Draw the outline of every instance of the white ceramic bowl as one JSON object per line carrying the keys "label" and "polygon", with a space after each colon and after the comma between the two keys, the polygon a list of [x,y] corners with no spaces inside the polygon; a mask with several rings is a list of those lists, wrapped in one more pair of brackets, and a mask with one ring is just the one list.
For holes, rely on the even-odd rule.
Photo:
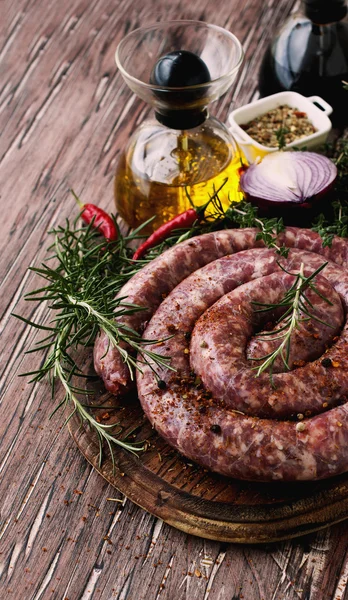
{"label": "white ceramic bowl", "polygon": [[306,97],[296,92],[285,91],[266,97],[243,106],[233,111],[228,118],[228,126],[232,134],[250,164],[269,153],[276,152],[278,148],[268,147],[261,144],[256,141],[245,132],[239,125],[243,125],[277,107],[283,105],[287,105],[300,111],[305,112],[317,131],[312,134],[286,145],[285,149],[290,149],[294,147],[312,149],[316,148],[325,143],[329,132],[332,126],[328,117],[332,112],[333,108],[319,96]]}

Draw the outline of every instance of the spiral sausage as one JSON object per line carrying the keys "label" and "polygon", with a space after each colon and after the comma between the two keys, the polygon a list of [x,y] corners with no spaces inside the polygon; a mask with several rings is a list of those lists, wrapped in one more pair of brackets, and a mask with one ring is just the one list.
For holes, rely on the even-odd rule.
{"label": "spiral sausage", "polygon": [[[138,395],[144,411],[155,428],[169,443],[189,458],[214,471],[228,476],[252,480],[297,480],[322,479],[348,470],[348,326],[345,322],[348,305],[348,241],[336,239],[330,249],[322,248],[319,236],[307,230],[288,228],[278,241],[292,248],[286,260],[271,250],[257,247],[254,230],[224,231],[199,237],[169,250],[131,280],[121,292],[131,301],[148,307],[145,319],[141,312],[131,316],[132,326],[141,331],[154,312],[144,332],[145,339],[169,339],[148,348],[170,359],[175,372],[168,369],[157,370],[157,374],[147,365],[137,375]],[[255,312],[254,302],[278,302],[295,278],[282,271],[278,262],[290,273],[297,273],[302,262],[308,275],[328,260],[328,264],[316,280],[316,287],[330,302],[308,296],[321,322],[303,323],[292,339],[291,372],[276,365],[273,388],[267,372],[255,378],[255,360],[264,354],[265,348],[252,334],[266,325]],[[119,359],[113,350],[106,353],[100,338],[95,349],[96,366],[106,379],[108,387],[117,392],[127,381],[127,375],[122,379]],[[166,383],[165,389],[158,389],[158,376]]]}
{"label": "spiral sausage", "polygon": [[[122,289],[119,296],[127,298],[129,302],[142,306],[146,309],[131,315],[120,317],[119,322],[139,332],[143,332],[146,324],[165,296],[179,283],[193,272],[216,259],[254,247],[263,247],[263,242],[257,239],[258,230],[251,228],[237,230],[225,230],[203,235],[186,241],[168,250],[135,275]],[[94,364],[96,372],[103,380],[106,388],[113,394],[122,394],[128,391],[132,386],[129,372],[118,351],[110,346],[107,336],[102,331],[96,341],[94,349]],[[292,227],[288,227],[277,237],[277,243],[286,247],[303,249],[323,256],[342,266],[348,266],[348,242],[340,238],[334,238],[331,248],[323,248],[320,236],[311,230]]]}

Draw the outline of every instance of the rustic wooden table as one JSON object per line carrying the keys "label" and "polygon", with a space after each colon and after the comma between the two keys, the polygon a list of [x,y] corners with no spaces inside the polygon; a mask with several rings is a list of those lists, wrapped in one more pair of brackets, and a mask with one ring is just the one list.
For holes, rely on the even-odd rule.
{"label": "rustic wooden table", "polygon": [[186,1],[114,0],[6,0],[2,3],[1,60],[1,204],[1,369],[2,381],[0,481],[1,512],[0,573],[0,598],[16,597],[20,600],[60,599],[65,600],[159,600],[299,600],[348,599],[348,564],[347,543],[348,523],[343,523],[301,539],[260,547],[221,544],[185,535],[128,502],[101,478],[82,457],[66,430],[61,430],[62,416],[47,420],[53,407],[48,384],[30,385],[17,374],[35,368],[37,359],[23,353],[35,341],[35,332],[10,316],[13,311],[37,320],[44,316],[44,308],[23,302],[23,294],[39,282],[26,268],[42,261],[48,240],[46,230],[77,211],[68,189],[73,186],[85,201],[94,201],[111,210],[113,202],[113,175],[118,154],[136,124],[143,119],[149,110],[127,90],[114,64],[114,49],[128,30],[161,19],[195,18],[219,24],[233,31],[243,43],[247,55],[237,81],[229,93],[215,106],[214,113],[224,120],[231,107],[243,104],[254,96],[259,61],[276,26],[294,8],[294,0],[196,0]]}

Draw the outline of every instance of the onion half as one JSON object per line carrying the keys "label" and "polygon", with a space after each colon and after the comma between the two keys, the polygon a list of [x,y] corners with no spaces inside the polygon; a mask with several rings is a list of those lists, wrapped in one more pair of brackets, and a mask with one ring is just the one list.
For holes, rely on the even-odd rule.
{"label": "onion half", "polygon": [[298,207],[311,208],[315,202],[332,189],[337,176],[337,169],[334,163],[325,156],[313,152],[300,151],[296,152],[277,152],[266,155],[260,163],[250,165],[242,175],[240,181],[240,186],[248,200],[263,208],[293,208]]}

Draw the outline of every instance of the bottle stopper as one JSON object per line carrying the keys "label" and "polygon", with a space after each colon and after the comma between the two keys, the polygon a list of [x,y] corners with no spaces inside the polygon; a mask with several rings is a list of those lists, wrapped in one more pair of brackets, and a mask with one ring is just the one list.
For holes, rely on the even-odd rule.
{"label": "bottle stopper", "polygon": [[[207,111],[200,101],[207,93],[207,87],[203,85],[211,81],[210,73],[205,63],[199,56],[192,52],[184,50],[167,53],[157,61],[150,76],[150,83],[164,88],[153,91],[156,95],[166,106],[155,114],[159,122],[168,127],[181,130],[194,128],[203,123],[207,116]],[[184,90],[179,88],[189,88]]]}

